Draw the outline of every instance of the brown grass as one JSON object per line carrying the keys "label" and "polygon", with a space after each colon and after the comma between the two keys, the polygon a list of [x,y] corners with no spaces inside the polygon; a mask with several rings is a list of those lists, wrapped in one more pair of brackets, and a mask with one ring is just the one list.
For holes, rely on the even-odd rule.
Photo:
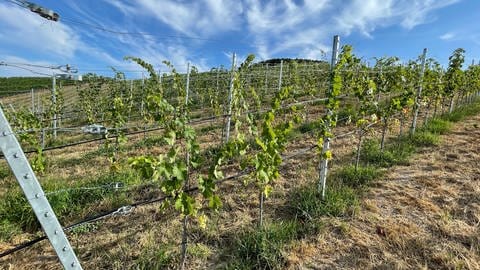
{"label": "brown grass", "polygon": [[[457,126],[452,134],[443,137],[444,143],[432,151],[427,151],[415,157],[410,166],[401,166],[390,169],[384,180],[376,184],[364,195],[360,212],[353,217],[337,218],[322,218],[325,226],[320,233],[291,243],[285,252],[289,269],[448,269],[453,268],[480,269],[480,188],[479,184],[480,136],[479,130],[470,128],[480,117],[476,116]],[[181,232],[180,217],[171,212],[162,213],[157,204],[137,208],[128,216],[113,217],[97,224],[92,231],[68,234],[85,269],[127,269],[135,267],[135,261],[148,249],[156,248],[160,245],[168,245],[177,259]],[[190,238],[191,244],[209,250],[207,258],[190,253],[188,260],[188,269],[209,269],[223,267],[225,258],[220,256],[231,241],[243,228],[255,226],[258,217],[256,188],[243,185],[243,179],[221,185],[220,191],[222,195],[224,207],[219,213],[209,213],[209,222],[206,230],[199,229],[191,221]],[[266,202],[266,220],[277,220],[285,207],[285,195],[293,188],[314,180],[317,176],[317,164],[314,153],[307,153],[284,166],[281,179],[277,182],[274,193]],[[89,162],[57,167],[60,161],[77,158],[97,148],[99,144],[93,144],[50,152],[49,157],[52,166],[49,172],[55,171],[60,177],[76,179],[99,172],[99,168],[106,168],[107,164],[104,157],[92,158]],[[0,260],[0,269],[61,269],[48,242],[43,243]],[[347,137],[334,142],[335,156],[331,164],[333,169],[348,161],[355,138]],[[308,136],[288,146],[288,152],[294,152],[315,143],[315,138]],[[218,130],[202,136],[202,147],[218,143]],[[33,236],[26,234],[12,243],[0,245],[1,251]],[[131,138],[129,144],[137,141],[144,136],[140,135]],[[339,127],[337,134],[345,131],[350,127]],[[155,154],[162,151],[158,148],[154,148]],[[399,132],[397,127],[390,134]],[[126,154],[133,155],[135,150]],[[137,154],[147,150],[139,150]]]}

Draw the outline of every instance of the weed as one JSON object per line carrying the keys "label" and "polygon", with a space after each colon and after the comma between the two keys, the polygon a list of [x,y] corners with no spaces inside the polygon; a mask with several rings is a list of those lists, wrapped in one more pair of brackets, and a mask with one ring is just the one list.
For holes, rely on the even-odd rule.
{"label": "weed", "polygon": [[208,133],[208,132],[223,128],[221,125],[210,124],[210,125],[202,127],[200,129],[199,133],[202,134]]}
{"label": "weed", "polygon": [[199,243],[194,243],[196,244],[192,244],[188,245],[187,249],[187,253],[195,257],[203,259],[207,259],[211,254],[212,253],[211,249],[207,246],[203,244]]}
{"label": "weed", "polygon": [[468,106],[462,107],[456,109],[451,113],[444,114],[441,118],[444,120],[452,122],[458,122],[462,120],[466,117],[477,114],[480,112],[480,102],[475,103]]}
{"label": "weed", "polygon": [[286,261],[283,252],[287,244],[291,241],[296,238],[299,223],[293,222],[282,222],[267,224],[261,229],[249,229],[240,234],[236,240],[234,255],[234,261],[226,268],[231,269],[284,269]]}
{"label": "weed", "polygon": [[83,234],[97,230],[98,226],[95,224],[89,223],[87,223],[73,228],[70,232],[73,234],[80,235],[78,234]]}
{"label": "weed", "polygon": [[136,269],[147,270],[168,269],[174,265],[175,261],[175,255],[172,248],[173,247],[162,245],[158,246],[152,246],[144,249],[140,256],[136,262]]}
{"label": "weed", "polygon": [[351,104],[347,104],[345,108],[340,110],[339,111],[337,117],[339,125],[340,124],[347,124],[351,122],[355,122],[357,120],[358,116],[358,110],[354,108]]}
{"label": "weed", "polygon": [[21,231],[16,224],[12,224],[9,220],[3,219],[0,222],[0,240],[3,241],[10,241],[12,237],[16,235],[21,233]]}
{"label": "weed", "polygon": [[367,185],[380,177],[381,177],[382,173],[376,168],[372,166],[368,166],[364,167],[360,166],[356,170],[354,166],[346,166],[336,173],[334,177],[340,181],[343,185],[354,188],[358,188]]}
{"label": "weed", "polygon": [[141,148],[166,145],[166,143],[164,139],[164,136],[151,136],[147,138],[146,138],[135,143],[134,148],[139,149],[137,148]]}
{"label": "weed", "polygon": [[[49,202],[60,221],[82,218],[84,213],[93,206],[98,204],[99,201],[103,201],[102,205],[111,208],[123,205],[131,201],[125,192],[117,189],[113,183],[120,183],[119,187],[138,182],[138,177],[129,170],[120,174],[107,174],[99,176],[74,186],[67,186],[60,184],[62,179],[51,178],[43,179],[42,184],[47,195]],[[0,215],[2,218],[1,230],[3,235],[7,235],[15,233],[21,230],[32,232],[38,230],[40,226],[21,189],[17,187],[6,193],[4,198],[0,203]]]}
{"label": "weed", "polygon": [[353,207],[358,206],[358,198],[355,190],[350,187],[341,185],[333,185],[326,189],[325,199],[321,200],[321,194],[318,190],[315,184],[309,184],[293,191],[291,197],[291,205],[295,210],[295,217],[303,217],[312,220],[316,219],[321,216],[342,216],[348,213]]}
{"label": "weed", "polygon": [[444,134],[450,130],[452,126],[452,123],[444,120],[435,118],[435,119],[430,120],[421,130],[433,133],[434,134]]}
{"label": "weed", "polygon": [[312,121],[310,122],[306,122],[301,125],[297,128],[299,132],[303,134],[306,133],[319,129],[321,125],[321,122],[319,121]]}
{"label": "weed", "polygon": [[411,143],[418,147],[428,147],[435,146],[439,145],[440,141],[440,137],[436,134],[426,131],[419,131],[421,132],[417,132],[412,136],[410,138]]}

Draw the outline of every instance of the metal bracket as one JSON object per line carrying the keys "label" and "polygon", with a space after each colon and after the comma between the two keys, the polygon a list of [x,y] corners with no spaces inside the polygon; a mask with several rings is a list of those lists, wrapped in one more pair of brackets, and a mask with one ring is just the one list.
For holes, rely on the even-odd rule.
{"label": "metal bracket", "polygon": [[66,236],[37,179],[26,157],[5,116],[2,109],[0,107],[0,149],[3,153],[8,163],[34,212],[43,229],[55,251],[60,261],[65,269],[82,269],[81,265],[74,252]]}

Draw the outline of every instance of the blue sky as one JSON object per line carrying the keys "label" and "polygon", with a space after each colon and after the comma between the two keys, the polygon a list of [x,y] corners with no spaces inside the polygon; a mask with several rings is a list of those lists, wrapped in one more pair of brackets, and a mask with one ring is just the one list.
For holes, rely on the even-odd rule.
{"label": "blue sky", "polygon": [[[0,60],[9,63],[26,63],[44,65],[72,64],[82,73],[93,72],[110,75],[109,66],[123,70],[131,77],[139,77],[140,68],[123,60],[124,56],[134,56],[142,58],[162,71],[166,71],[163,60],[171,61],[180,71],[186,69],[186,63],[190,62],[201,70],[207,70],[220,65],[229,66],[231,55],[234,51],[241,58],[252,52],[260,60],[277,57],[324,59],[329,58],[333,34],[341,35],[341,44],[352,44],[356,54],[368,60],[376,56],[398,56],[404,60],[416,58],[426,46],[430,55],[446,66],[450,52],[459,47],[466,49],[466,62],[471,63],[472,59],[480,60],[480,25],[479,21],[480,1],[474,0],[276,0],[269,1],[241,0],[139,0],[135,1],[113,0],[91,0],[73,1],[41,0],[31,1],[60,13],[60,22],[49,21],[6,0],[0,0]],[[0,76],[30,76],[30,72],[0,65]],[[113,33],[99,30],[98,27],[122,33]]]}

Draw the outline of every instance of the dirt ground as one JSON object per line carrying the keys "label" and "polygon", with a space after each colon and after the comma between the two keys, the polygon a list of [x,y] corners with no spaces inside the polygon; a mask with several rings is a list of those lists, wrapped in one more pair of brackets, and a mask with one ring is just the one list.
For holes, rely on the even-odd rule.
{"label": "dirt ground", "polygon": [[362,200],[362,207],[356,216],[345,219],[326,219],[327,228],[324,233],[296,243],[289,257],[291,269],[480,269],[480,114],[455,125],[454,129],[442,137],[442,143],[439,147],[425,149],[413,157],[409,166],[398,166],[391,168],[383,179],[370,188]]}

